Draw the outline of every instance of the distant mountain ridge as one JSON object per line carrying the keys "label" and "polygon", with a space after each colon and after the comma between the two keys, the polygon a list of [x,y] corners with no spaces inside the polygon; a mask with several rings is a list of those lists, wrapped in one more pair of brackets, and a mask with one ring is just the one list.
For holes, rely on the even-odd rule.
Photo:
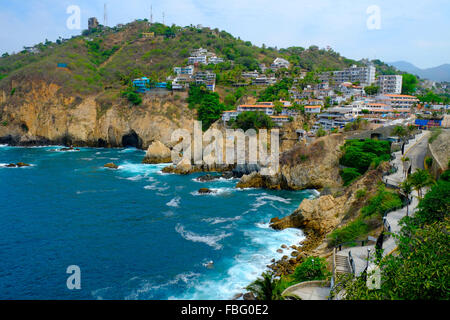
{"label": "distant mountain ridge", "polygon": [[404,61],[399,61],[390,63],[388,63],[401,71],[403,71],[417,75],[421,78],[427,79],[440,82],[445,81],[450,81],[450,64],[444,64],[436,67],[424,69],[419,68],[412,64],[408,62]]}

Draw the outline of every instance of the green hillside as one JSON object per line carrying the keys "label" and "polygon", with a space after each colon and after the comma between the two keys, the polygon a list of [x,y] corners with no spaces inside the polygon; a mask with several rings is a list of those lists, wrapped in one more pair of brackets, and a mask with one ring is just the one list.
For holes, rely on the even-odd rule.
{"label": "green hillside", "polygon": [[[146,20],[133,22],[121,27],[108,28],[100,27],[96,30],[84,31],[82,35],[74,37],[66,41],[48,42],[37,45],[38,53],[23,51],[13,55],[4,55],[0,59],[0,89],[20,95],[20,91],[27,90],[33,80],[42,80],[60,85],[62,94],[83,96],[108,90],[118,91],[127,86],[132,78],[145,75],[156,81],[162,81],[173,72],[173,67],[183,65],[192,50],[202,47],[225,59],[224,63],[201,67],[205,69],[213,69],[217,74],[217,86],[227,86],[239,81],[241,71],[259,69],[258,64],[263,63],[269,66],[276,57],[283,57],[295,65],[285,76],[295,77],[301,70],[314,71],[333,70],[347,67],[358,62],[342,57],[334,51],[321,49],[315,46],[306,49],[299,47],[280,49],[253,46],[251,42],[239,39],[226,32],[207,28],[168,26],[157,24],[150,25]],[[155,38],[144,37],[142,33],[155,32]],[[67,68],[57,68],[58,63],[67,64]],[[15,80],[13,89],[11,80]]]}

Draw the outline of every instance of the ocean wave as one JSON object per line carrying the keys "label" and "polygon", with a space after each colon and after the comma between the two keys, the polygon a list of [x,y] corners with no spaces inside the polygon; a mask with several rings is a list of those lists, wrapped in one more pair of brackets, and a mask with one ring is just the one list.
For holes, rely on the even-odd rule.
{"label": "ocean wave", "polygon": [[162,166],[158,164],[154,165],[141,164],[125,162],[125,163],[119,165],[119,169],[124,172],[126,173],[130,173],[145,174],[155,173],[161,170]]}
{"label": "ocean wave", "polygon": [[187,232],[181,224],[177,224],[176,228],[175,229],[184,239],[189,241],[196,242],[204,243],[213,248],[216,250],[220,250],[223,246],[222,244],[218,243],[219,241],[232,235],[232,233],[227,233],[223,232],[217,235],[199,235],[195,233],[188,231]]}
{"label": "ocean wave", "polygon": [[226,269],[226,273],[221,273],[207,278],[194,284],[192,288],[186,290],[183,295],[170,297],[169,299],[198,300],[228,300],[233,298],[236,294],[245,292],[245,287],[262,275],[262,273],[268,269],[267,266],[273,258],[279,259],[284,255],[289,255],[293,249],[285,249],[283,253],[277,253],[276,251],[283,244],[290,245],[295,244],[304,239],[303,233],[299,230],[289,229],[278,231],[272,230],[267,223],[260,223],[254,228],[249,229],[244,232],[246,239],[250,239],[246,246],[241,248],[238,254],[235,255]]}
{"label": "ocean wave", "polygon": [[155,182],[154,184],[150,185],[144,186],[144,189],[148,190],[165,191],[171,188],[169,187],[171,186],[167,186],[167,184],[163,184],[165,185],[161,187],[158,186],[160,182]]}
{"label": "ocean wave", "polygon": [[241,189],[237,189],[233,188],[224,187],[222,188],[211,188],[209,189],[214,192],[209,193],[203,193],[205,194],[200,193],[197,191],[191,192],[191,195],[196,196],[203,196],[207,195],[208,196],[228,195],[234,192],[238,191],[242,191]]}
{"label": "ocean wave", "polygon": [[138,288],[133,290],[132,292],[125,297],[125,300],[138,300],[145,299],[147,300],[153,298],[154,292],[170,286],[182,284],[187,284],[189,288],[189,286],[194,280],[200,276],[200,274],[192,272],[183,273],[179,274],[172,280],[170,280],[164,283],[159,284],[155,284],[154,281],[145,279],[141,281]]}
{"label": "ocean wave", "polygon": [[239,220],[243,217],[239,216],[235,216],[237,217],[229,218],[224,218],[218,217],[202,219],[202,221],[209,223],[212,225],[224,223],[226,222],[230,222]]}
{"label": "ocean wave", "polygon": [[37,165],[31,164],[30,164],[27,166],[17,167],[19,166],[13,167],[8,167],[9,164],[12,164],[10,163],[0,163],[0,168],[4,168],[17,169],[22,169],[35,167]]}
{"label": "ocean wave", "polygon": [[176,197],[174,198],[166,204],[167,206],[172,207],[179,207],[179,206],[181,199],[180,197]]}

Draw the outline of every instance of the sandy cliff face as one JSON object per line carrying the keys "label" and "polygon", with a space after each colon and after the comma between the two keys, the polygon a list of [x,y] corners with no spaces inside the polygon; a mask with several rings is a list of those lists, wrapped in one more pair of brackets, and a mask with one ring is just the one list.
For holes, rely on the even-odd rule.
{"label": "sandy cliff face", "polygon": [[141,106],[132,106],[120,97],[116,97],[106,104],[99,102],[98,96],[78,97],[68,97],[58,94],[59,86],[52,84],[48,85],[42,82],[32,83],[31,90],[18,96],[6,97],[4,102],[0,106],[0,140],[7,143],[27,145],[34,144],[59,143],[86,146],[114,147],[131,146],[145,149],[154,141],[158,140],[165,144],[170,143],[172,133],[175,129],[182,128],[192,131],[195,113],[187,108],[183,97],[176,98],[170,94],[163,96],[146,96]]}

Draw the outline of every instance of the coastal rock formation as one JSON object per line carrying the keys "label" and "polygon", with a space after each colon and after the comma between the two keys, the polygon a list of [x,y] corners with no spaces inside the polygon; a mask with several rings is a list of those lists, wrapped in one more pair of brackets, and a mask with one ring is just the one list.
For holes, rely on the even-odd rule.
{"label": "coastal rock formation", "polygon": [[32,165],[26,163],[20,162],[19,162],[15,164],[13,163],[8,164],[4,167],[10,168],[23,167],[28,167]]}
{"label": "coastal rock formation", "polygon": [[309,145],[303,143],[298,145],[292,149],[283,153],[280,157],[280,169],[279,173],[273,176],[264,176],[254,173],[243,177],[236,187],[241,188],[251,187],[273,189],[285,189],[298,190],[310,188],[315,189],[326,187],[337,187],[341,186],[341,178],[339,174],[339,159],[341,155],[340,147],[344,142],[344,136],[341,134],[335,134],[317,139]]}
{"label": "coastal rock formation", "polygon": [[216,192],[207,188],[202,188],[200,189],[199,189],[198,193],[201,194],[209,194],[214,193]]}
{"label": "coastal rock formation", "polygon": [[149,147],[147,151],[146,155],[143,161],[144,164],[150,164],[167,163],[172,162],[171,157],[171,150],[162,143],[161,142],[157,140],[152,143]]}
{"label": "coastal rock formation", "polygon": [[117,169],[119,168],[116,164],[112,163],[107,163],[109,164],[105,164],[104,167],[106,168],[113,169]]}
{"label": "coastal rock formation", "polygon": [[236,186],[236,188],[244,189],[247,188],[263,188],[277,190],[284,189],[288,188],[285,182],[282,177],[278,174],[273,176],[264,176],[257,172],[250,173],[252,174],[242,176],[241,180],[240,180]]}
{"label": "coastal rock formation", "polygon": [[335,228],[341,221],[339,218],[342,210],[345,206],[347,199],[344,195],[335,199],[332,195],[327,195],[319,198],[311,200],[307,199],[303,200],[298,209],[294,213],[283,219],[273,220],[271,225],[274,229],[281,230],[288,228],[304,228],[312,231],[318,234],[325,234]]}
{"label": "coastal rock formation", "polygon": [[20,87],[16,84],[17,88],[15,96],[9,96],[0,106],[0,119],[7,125],[0,125],[0,143],[6,143],[10,145],[56,145],[100,147],[132,147],[147,149],[152,142],[158,140],[167,146],[171,141],[171,135],[174,130],[181,128],[192,132],[195,111],[189,109],[185,101],[185,93],[179,93],[180,98],[176,99],[170,94],[162,96],[145,96],[141,105],[132,107],[127,100],[119,98],[108,92],[85,95],[73,95],[65,91],[64,87],[41,80],[20,81]]}
{"label": "coastal rock formation", "polygon": [[368,195],[375,193],[378,185],[382,178],[382,174],[389,169],[389,163],[382,163],[376,170],[372,170],[368,172],[359,180],[341,192],[338,192],[334,195],[329,194],[321,196],[316,199],[307,199],[303,200],[299,207],[290,215],[281,219],[277,217],[270,221],[271,227],[277,230],[282,230],[288,228],[302,228],[309,234],[314,234],[321,237],[333,230],[345,220],[352,219],[352,214],[357,213],[364,203],[364,199],[359,199],[356,195],[356,190],[365,189]]}

